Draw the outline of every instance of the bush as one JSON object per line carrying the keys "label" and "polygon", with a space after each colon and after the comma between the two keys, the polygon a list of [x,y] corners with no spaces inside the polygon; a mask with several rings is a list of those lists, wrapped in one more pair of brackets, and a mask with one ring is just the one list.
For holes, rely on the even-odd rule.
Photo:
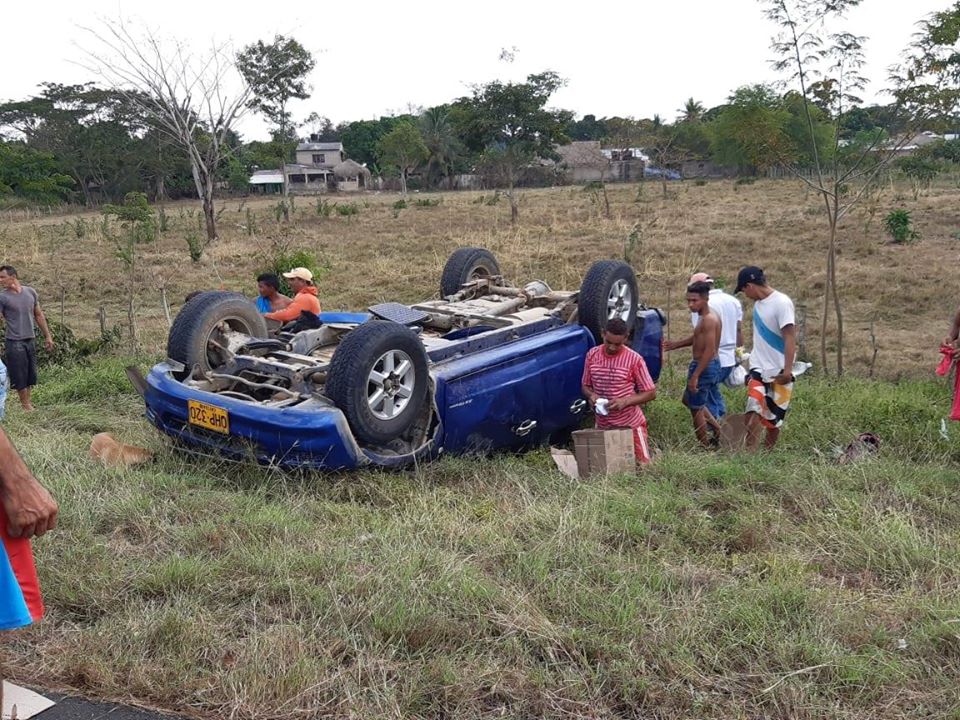
{"label": "bush", "polygon": [[[48,323],[54,342],[54,348],[51,353],[45,349],[43,337],[39,335],[36,340],[37,358],[38,367],[58,366],[65,367],[87,363],[90,357],[114,346],[119,342],[121,335],[120,326],[115,326],[109,329],[99,338],[78,338],[70,327],[57,321],[51,320],[48,316]],[[3,340],[0,338],[0,354],[3,350]]]}
{"label": "bush", "polygon": [[921,237],[911,226],[912,222],[911,214],[908,210],[902,209],[891,211],[884,219],[884,227],[886,231],[891,237],[894,243],[901,244],[909,243]]}
{"label": "bush", "polygon": [[316,201],[316,215],[326,218],[330,216],[336,204],[322,198],[318,197]]}
{"label": "bush", "polygon": [[186,241],[190,258],[193,263],[197,263],[201,259],[205,246],[205,244],[199,232],[194,230],[188,230],[185,236]]}
{"label": "bush", "polygon": [[694,185],[699,187],[704,186],[707,184],[707,180],[703,178],[696,178],[694,181]]}
{"label": "bush", "polygon": [[750,185],[755,184],[756,178],[752,176],[744,176],[738,178],[735,182],[735,187],[745,185]]}
{"label": "bush", "polygon": [[441,205],[442,198],[418,198],[416,201],[416,205],[419,207],[433,207]]}
{"label": "bush", "polygon": [[304,249],[292,249],[284,247],[276,247],[265,258],[266,264],[258,270],[257,275],[264,273],[274,273],[280,278],[280,293],[290,296],[294,294],[283,274],[296,267],[305,267],[313,273],[315,281],[325,273],[329,268],[318,261],[315,255]]}
{"label": "bush", "polygon": [[336,204],[336,211],[339,216],[347,217],[359,214],[360,211],[359,206],[353,203]]}

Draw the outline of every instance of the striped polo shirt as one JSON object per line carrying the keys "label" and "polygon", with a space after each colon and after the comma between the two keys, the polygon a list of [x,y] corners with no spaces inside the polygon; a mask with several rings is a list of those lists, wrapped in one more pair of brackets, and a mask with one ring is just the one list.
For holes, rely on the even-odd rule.
{"label": "striped polo shirt", "polygon": [[[656,389],[642,356],[630,348],[624,345],[616,355],[610,355],[606,353],[603,345],[598,345],[587,352],[582,380],[582,384],[591,387],[601,397],[613,399]],[[646,419],[640,406],[632,406],[621,410],[612,412],[608,416],[596,415],[596,424],[598,428],[634,428],[646,425]]]}

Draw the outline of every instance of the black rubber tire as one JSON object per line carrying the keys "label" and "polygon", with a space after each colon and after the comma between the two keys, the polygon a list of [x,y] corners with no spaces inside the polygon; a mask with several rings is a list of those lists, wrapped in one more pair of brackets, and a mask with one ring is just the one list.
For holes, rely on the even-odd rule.
{"label": "black rubber tire", "polygon": [[635,273],[631,267],[623,261],[613,260],[601,260],[592,264],[588,271],[580,288],[578,300],[578,321],[591,332],[598,343],[602,341],[602,332],[609,318],[608,298],[615,284],[623,280],[627,283],[631,293],[628,316],[624,319],[630,332],[636,319],[639,299]]}
{"label": "black rubber tire", "polygon": [[265,320],[251,301],[240,293],[219,291],[207,291],[195,296],[183,306],[174,321],[168,336],[167,357],[184,364],[187,375],[196,364],[206,371],[212,370],[211,358],[208,352],[207,343],[215,326],[225,320],[234,328],[255,338],[265,338],[268,334]]}
{"label": "black rubber tire", "polygon": [[440,296],[445,297],[457,293],[465,283],[478,276],[482,277],[500,275],[499,265],[494,255],[489,251],[482,248],[466,247],[455,250],[447,260],[442,273],[440,287]]}
{"label": "black rubber tire", "polygon": [[[386,320],[370,320],[348,333],[336,349],[330,365],[324,393],[344,414],[356,438],[362,443],[381,444],[389,442],[405,433],[419,415],[428,396],[429,375],[427,354],[420,339],[409,327]],[[390,350],[400,350],[410,357],[414,370],[414,385],[408,404],[395,417],[387,419],[379,418],[372,412],[368,399],[370,375],[377,361]]]}

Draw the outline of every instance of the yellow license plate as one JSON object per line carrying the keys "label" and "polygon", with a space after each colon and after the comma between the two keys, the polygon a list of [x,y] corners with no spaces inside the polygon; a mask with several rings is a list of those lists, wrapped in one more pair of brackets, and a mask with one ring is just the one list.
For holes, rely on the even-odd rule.
{"label": "yellow license plate", "polygon": [[225,409],[194,400],[188,400],[188,419],[190,424],[220,433],[225,434],[229,434],[229,418],[228,413]]}

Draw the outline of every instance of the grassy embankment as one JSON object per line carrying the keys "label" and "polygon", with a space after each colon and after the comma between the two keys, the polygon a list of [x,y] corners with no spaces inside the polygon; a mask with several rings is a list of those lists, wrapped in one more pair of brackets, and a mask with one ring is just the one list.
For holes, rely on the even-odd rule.
{"label": "grassy embankment", "polygon": [[[841,262],[853,369],[863,373],[872,353],[865,327],[874,319],[879,340],[877,375],[900,382],[808,378],[801,382],[780,450],[768,456],[730,457],[697,451],[680,401],[681,375],[668,369],[649,417],[662,457],[646,474],[573,483],[556,473],[546,452],[482,460],[450,458],[408,473],[293,476],[176,455],[146,427],[118,358],[97,359],[91,367],[44,372],[33,417],[21,415],[11,399],[7,429],[63,507],[61,528],[36,543],[49,617],[37,628],[17,634],[10,647],[17,679],[207,715],[293,718],[304,714],[365,717],[960,717],[956,688],[960,670],[960,448],[938,434],[949,400],[945,384],[915,378],[928,375],[960,286],[955,272],[956,190],[942,187],[919,199],[885,200],[912,209],[924,239],[912,247],[889,246],[863,214],[847,220]],[[677,334],[687,323],[678,295],[687,272],[704,269],[728,278],[746,260],[768,267],[775,284],[808,306],[808,347],[816,348],[823,232],[815,201],[789,183],[680,185],[666,202],[649,186],[645,202],[634,203],[636,187],[613,188],[611,219],[580,189],[562,188],[525,194],[519,228],[509,226],[507,207],[476,202],[480,194],[445,195],[439,207],[410,207],[394,219],[391,196],[358,197],[358,216],[321,218],[301,200],[292,224],[276,224],[264,201],[251,203],[258,228],[249,236],[233,200],[223,214],[222,237],[199,264],[188,263],[184,237],[197,218],[168,207],[171,228],[156,245],[144,247],[138,317],[147,353],[162,349],[165,328],[157,290],[162,281],[173,303],[189,290],[214,285],[250,290],[252,274],[278,242],[312,251],[325,269],[320,281],[325,306],[355,308],[380,300],[418,300],[433,293],[446,254],[457,245],[489,245],[513,279],[541,277],[559,289],[575,287],[591,259],[618,255],[635,221],[645,223],[635,262],[647,302],[666,306],[669,286]],[[96,334],[96,306],[104,304],[111,324],[126,311],[112,246],[87,215],[83,237],[76,237],[75,218],[9,223],[0,228],[0,248],[58,316],[61,286],[67,323],[84,335]],[[85,458],[90,435],[103,430],[159,450],[156,462],[136,471],[103,470]],[[867,429],[880,433],[881,457],[845,468],[833,464],[830,450]]]}
{"label": "grassy embankment", "polygon": [[[663,455],[650,473],[575,483],[557,474],[546,451],[483,460],[449,458],[411,472],[293,476],[176,455],[145,426],[118,359],[42,379],[35,416],[11,412],[7,426],[42,480],[54,490],[63,507],[61,527],[36,543],[49,614],[38,628],[18,634],[12,648],[16,678],[179,710],[245,717],[295,717],[304,714],[364,717],[956,717],[960,651],[960,447],[937,433],[947,391],[937,383],[802,382],[781,451],[756,457],[730,457],[697,451],[679,401],[680,375],[667,373],[649,421]],[[135,471],[104,470],[85,459],[89,436],[101,429],[160,450],[155,463]],[[832,464],[830,449],[864,430],[878,431],[885,441],[880,457],[847,468]]]}

